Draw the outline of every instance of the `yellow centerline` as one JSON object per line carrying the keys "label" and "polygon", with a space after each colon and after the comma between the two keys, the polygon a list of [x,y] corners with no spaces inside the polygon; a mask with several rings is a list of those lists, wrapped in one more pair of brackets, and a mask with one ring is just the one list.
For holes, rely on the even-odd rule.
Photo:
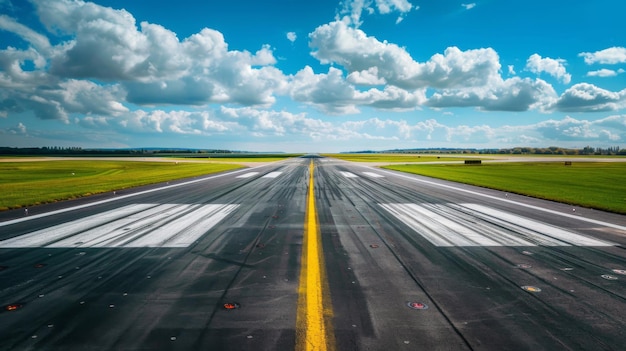
{"label": "yellow centerline", "polygon": [[312,160],[308,168],[310,173],[305,220],[305,225],[301,265],[296,330],[296,350],[317,351],[334,350],[334,335],[331,324],[332,310],[325,273],[323,253],[321,249],[321,239],[318,224],[318,219],[315,205],[314,186],[314,164]]}

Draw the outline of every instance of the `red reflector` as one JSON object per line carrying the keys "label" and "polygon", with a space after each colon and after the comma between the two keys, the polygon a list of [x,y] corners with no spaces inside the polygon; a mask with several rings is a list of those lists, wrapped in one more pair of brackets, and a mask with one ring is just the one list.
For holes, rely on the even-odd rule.
{"label": "red reflector", "polygon": [[14,311],[22,307],[24,305],[17,303],[13,304],[10,304],[5,306],[5,310],[8,311]]}
{"label": "red reflector", "polygon": [[423,310],[424,309],[428,309],[428,307],[427,305],[420,302],[409,302],[407,303],[408,307],[409,307],[413,309]]}
{"label": "red reflector", "polygon": [[240,306],[240,304],[236,303],[232,302],[234,303],[225,303],[224,302],[223,307],[228,310],[238,309]]}

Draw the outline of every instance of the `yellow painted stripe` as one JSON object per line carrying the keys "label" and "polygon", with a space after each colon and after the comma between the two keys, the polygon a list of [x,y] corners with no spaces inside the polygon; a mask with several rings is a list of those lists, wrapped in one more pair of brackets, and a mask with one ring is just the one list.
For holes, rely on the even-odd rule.
{"label": "yellow painted stripe", "polygon": [[314,164],[312,160],[309,167],[310,173],[306,213],[300,276],[296,329],[296,351],[319,351],[334,350],[334,334],[332,328],[332,310],[325,273],[323,253],[321,249],[321,239],[318,224],[318,219],[315,205],[314,186]]}

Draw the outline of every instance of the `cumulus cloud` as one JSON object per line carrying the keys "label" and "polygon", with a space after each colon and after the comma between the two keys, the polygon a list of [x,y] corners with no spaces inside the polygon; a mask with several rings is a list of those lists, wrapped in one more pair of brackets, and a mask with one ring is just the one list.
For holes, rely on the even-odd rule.
{"label": "cumulus cloud", "polygon": [[377,12],[384,15],[392,13],[398,13],[399,17],[397,18],[396,23],[400,23],[405,15],[415,8],[416,11],[419,7],[412,4],[407,0],[347,0],[343,3],[343,7],[339,12],[340,16],[345,16],[344,19],[348,21],[354,26],[359,27],[362,23],[362,17],[363,13],[372,14]]}
{"label": "cumulus cloud", "polygon": [[311,104],[321,111],[332,114],[346,114],[359,112],[358,106],[370,106],[374,108],[396,110],[413,109],[425,101],[424,90],[418,90],[411,92],[392,86],[387,86],[384,90],[372,89],[361,91],[345,79],[341,70],[331,67],[327,74],[315,74],[311,67],[307,66],[295,75],[290,87],[291,96],[294,100]]}
{"label": "cumulus cloud", "polygon": [[[268,106],[275,102],[275,94],[285,94],[288,78],[273,65],[277,62],[267,44],[255,52],[229,50],[221,32],[206,28],[182,40],[173,32],[162,26],[143,22],[138,26],[133,16],[125,10],[117,10],[82,1],[33,1],[40,20],[48,30],[69,39],[52,47],[47,38],[6,16],[0,15],[0,29],[13,32],[23,38],[29,47],[25,49],[8,48],[0,52],[0,117],[11,111],[32,110],[39,118],[61,120],[67,123],[72,112],[91,115],[113,116],[125,111],[124,102],[142,105],[202,105],[212,103],[232,103],[244,105]],[[32,69],[23,69],[30,62]]]}
{"label": "cumulus cloud", "polygon": [[476,3],[469,3],[467,4],[461,4],[462,8],[463,7],[467,10],[469,10],[475,7],[476,5]]}
{"label": "cumulus cloud", "polygon": [[587,52],[580,53],[578,56],[584,58],[585,63],[590,65],[595,63],[606,64],[611,64],[626,63],[626,47],[612,47],[606,49],[594,52],[593,53]]}
{"label": "cumulus cloud", "polygon": [[476,107],[482,110],[489,111],[525,111],[531,109],[536,109],[541,111],[545,111],[557,100],[557,95],[552,86],[540,79],[533,80],[525,78],[514,77],[482,89],[466,89],[446,90],[436,93],[428,100],[427,105],[433,107]]}
{"label": "cumulus cloud", "polygon": [[599,70],[587,72],[587,76],[592,77],[612,77],[616,76],[625,72],[624,69],[613,70],[607,69],[601,69]]}
{"label": "cumulus cloud", "polygon": [[626,89],[619,92],[612,92],[598,87],[592,84],[586,83],[579,83],[566,90],[560,97],[554,106],[557,110],[565,112],[587,112],[610,111],[615,111],[626,107]]}
{"label": "cumulus cloud", "polygon": [[29,43],[35,48],[40,51],[47,52],[50,48],[50,44],[48,38],[21,24],[12,18],[8,16],[4,15],[0,15],[0,29],[3,30],[15,33]]}
{"label": "cumulus cloud", "polygon": [[602,119],[594,121],[584,120],[578,120],[568,116],[561,120],[550,120],[538,123],[534,128],[540,133],[542,138],[547,139],[563,141],[579,141],[614,142],[622,140],[626,137],[626,114],[619,116],[612,116]]}
{"label": "cumulus cloud", "polygon": [[547,73],[552,76],[557,78],[566,84],[569,84],[571,80],[571,75],[566,72],[565,65],[566,61],[562,59],[543,58],[537,54],[533,54],[528,58],[526,66],[527,70],[534,73],[539,74],[543,72]]}
{"label": "cumulus cloud", "polygon": [[294,32],[288,32],[286,35],[287,39],[291,42],[293,43],[294,42],[297,40],[297,34]]}
{"label": "cumulus cloud", "polygon": [[508,71],[509,75],[516,75],[516,71],[515,70],[514,65],[508,65]]}
{"label": "cumulus cloud", "polygon": [[394,44],[379,41],[375,38],[367,36],[362,30],[350,27],[342,21],[336,21],[317,28],[310,36],[310,45],[314,50],[312,55],[325,64],[334,63],[341,65],[350,73],[357,72],[362,76],[368,75],[372,80],[372,73],[376,72],[378,81],[406,89],[413,89],[429,87],[442,88],[477,86],[483,86],[494,80],[499,79],[500,62],[497,54],[492,48],[462,51],[454,46],[445,50],[444,54],[435,54],[425,63],[416,62],[405,49]]}

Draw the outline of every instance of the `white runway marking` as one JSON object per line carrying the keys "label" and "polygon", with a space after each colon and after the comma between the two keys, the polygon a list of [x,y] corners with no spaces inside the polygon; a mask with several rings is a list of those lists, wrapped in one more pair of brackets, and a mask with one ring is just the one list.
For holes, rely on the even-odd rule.
{"label": "white runway marking", "polygon": [[595,239],[530,219],[475,204],[465,204],[461,205],[447,204],[379,204],[386,210],[425,238],[434,245],[446,247],[457,246],[612,246],[616,244],[605,241]]}
{"label": "white runway marking", "polygon": [[371,172],[362,172],[363,174],[373,178],[381,178],[386,176],[377,173]]}
{"label": "white runway marking", "polygon": [[246,173],[238,176],[235,178],[249,178],[254,176],[258,174],[260,172],[248,172],[250,173]]}
{"label": "white runway marking", "polygon": [[342,174],[341,175],[347,178],[358,178],[358,175],[355,174],[350,172],[344,172],[342,171],[338,173]]}
{"label": "white runway marking", "polygon": [[532,209],[559,216],[565,217],[598,225],[617,229],[622,231],[626,231],[626,226],[623,226],[612,223],[574,215],[532,205],[523,203],[478,192],[455,186],[443,184],[427,180],[404,174],[391,172],[386,170],[378,170],[381,172],[393,176],[406,179],[412,181],[455,191],[482,197],[515,205]]}
{"label": "white runway marking", "polygon": [[282,174],[282,172],[271,172],[267,174],[262,177],[263,178],[276,178]]}
{"label": "white runway marking", "polygon": [[215,225],[236,209],[240,205],[202,204],[136,204],[120,208],[37,231],[6,240],[0,242],[0,248],[51,247],[60,248],[83,247],[185,247],[189,246]]}

